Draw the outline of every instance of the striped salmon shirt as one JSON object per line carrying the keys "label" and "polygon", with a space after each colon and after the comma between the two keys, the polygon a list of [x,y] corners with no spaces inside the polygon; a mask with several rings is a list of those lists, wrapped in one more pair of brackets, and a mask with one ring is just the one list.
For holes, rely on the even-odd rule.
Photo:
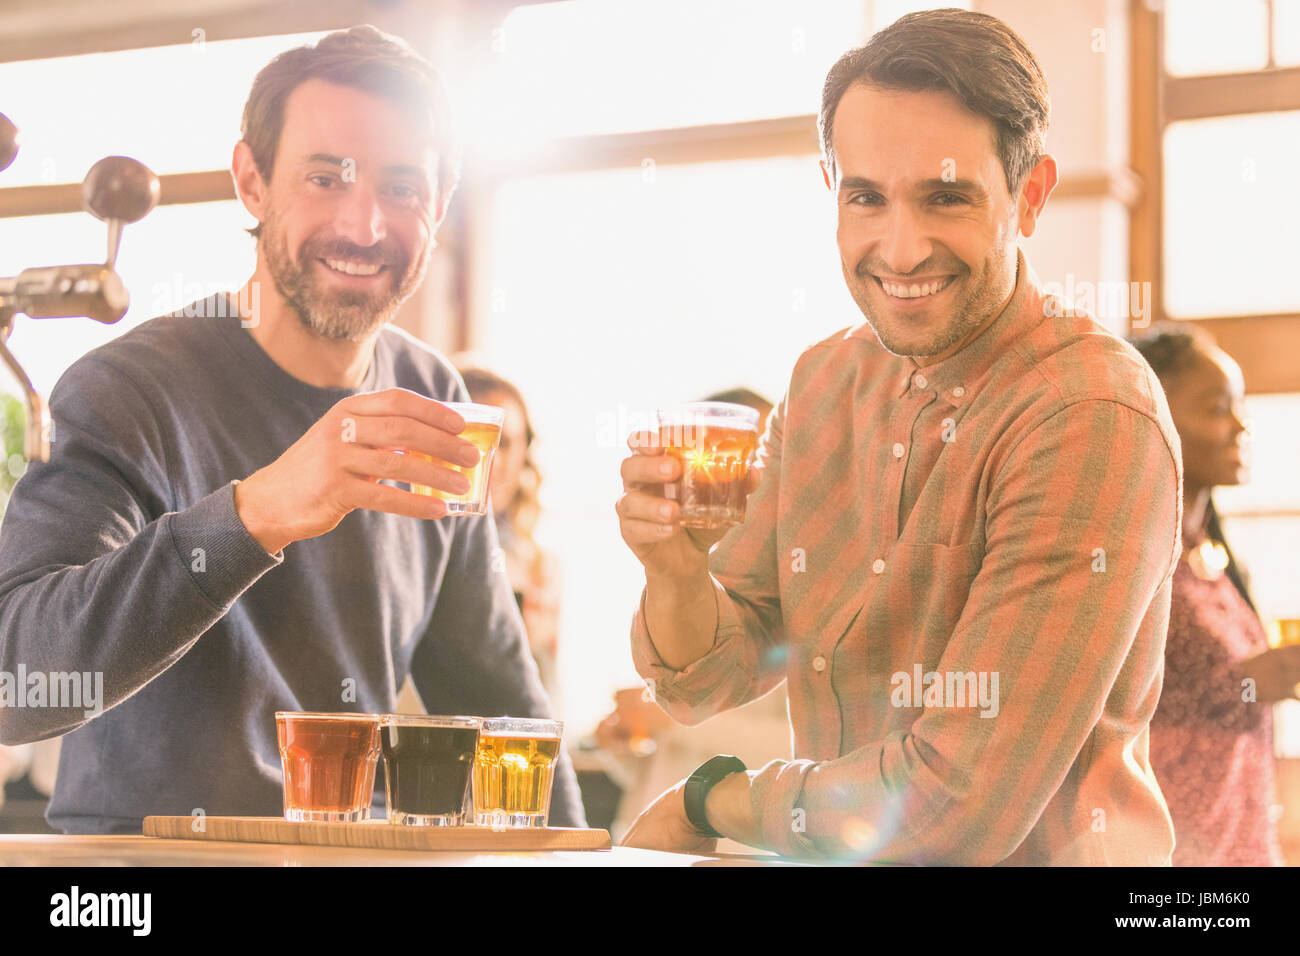
{"label": "striped salmon shirt", "polygon": [[634,663],[670,716],[692,725],[788,682],[794,760],[767,763],[752,780],[751,795],[765,847],[784,854],[919,864],[1168,865],[1175,840],[1170,816],[1148,760],[1148,727],[1161,687],[1172,578],[1180,553],[1182,463],[1178,440],[1159,381],[1136,351],[1090,318],[1045,293],[1020,252],[1016,287],[999,317],[959,353],[926,367],[884,350],[867,323],[828,337],[802,354],[759,447],[764,476],[750,498],[746,521],[729,532],[710,555],[720,618],[711,651],[681,670],[667,668],[647,634],[643,599],[631,629]]}

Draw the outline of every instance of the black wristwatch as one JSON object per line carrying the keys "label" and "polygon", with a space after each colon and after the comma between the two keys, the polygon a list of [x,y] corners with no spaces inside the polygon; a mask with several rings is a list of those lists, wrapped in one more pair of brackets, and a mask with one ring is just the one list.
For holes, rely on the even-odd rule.
{"label": "black wristwatch", "polygon": [[725,777],[737,772],[744,772],[748,769],[740,759],[732,755],[718,755],[709,759],[693,772],[687,780],[684,792],[685,813],[692,826],[703,835],[715,838],[723,837],[709,824],[705,811],[705,801],[712,787]]}

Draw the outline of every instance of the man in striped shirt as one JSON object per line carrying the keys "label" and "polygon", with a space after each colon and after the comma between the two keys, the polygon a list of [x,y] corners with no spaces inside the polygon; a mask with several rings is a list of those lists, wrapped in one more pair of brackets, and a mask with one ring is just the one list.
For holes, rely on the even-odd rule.
{"label": "man in striped shirt", "polygon": [[761,474],[744,523],[713,543],[682,531],[659,483],[676,478],[678,466],[643,435],[633,436],[618,509],[623,537],[646,568],[646,588],[631,631],[634,661],[664,709],[693,724],[788,683],[795,759],[710,779],[668,790],[638,818],[623,842],[661,849],[708,851],[716,834],[782,853],[904,863],[995,864],[1168,864],[1175,837],[1148,759],[1148,723],[1158,700],[1181,514],[1181,452],[1161,388],[1135,350],[1043,291],[1016,243],[1033,233],[1058,174],[1043,145],[1050,107],[1042,71],[1019,37],[992,16],[949,10],[910,14],[840,60],[828,76],[820,115],[825,176],[838,205],[838,241],[845,279],[867,322],[814,345],[801,356],[760,445]]}

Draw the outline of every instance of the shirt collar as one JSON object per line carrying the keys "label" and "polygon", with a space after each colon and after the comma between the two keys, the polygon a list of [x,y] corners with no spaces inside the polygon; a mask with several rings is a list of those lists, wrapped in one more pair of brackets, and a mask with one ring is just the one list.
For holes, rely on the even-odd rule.
{"label": "shirt collar", "polygon": [[[1039,279],[1027,262],[1022,251],[1017,247],[1017,278],[1011,297],[996,319],[975,338],[959,351],[940,362],[922,365],[912,357],[899,357],[900,375],[897,393],[900,397],[909,393],[934,392],[954,407],[961,406],[973,397],[975,387],[999,358],[1022,336],[1047,317]],[[865,323],[849,334],[877,341],[869,325]]]}

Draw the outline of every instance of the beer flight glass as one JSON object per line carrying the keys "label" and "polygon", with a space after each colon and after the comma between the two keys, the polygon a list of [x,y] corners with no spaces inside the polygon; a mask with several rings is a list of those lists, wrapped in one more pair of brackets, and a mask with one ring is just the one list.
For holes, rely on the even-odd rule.
{"label": "beer flight glass", "polygon": [[547,826],[554,771],[561,750],[562,722],[529,718],[276,712],[277,732],[284,773],[284,817],[292,822],[358,822],[370,819],[377,759],[382,752],[385,769],[385,789],[389,823],[401,826],[461,826],[468,822],[467,802],[472,788],[474,802],[473,824],[495,828]]}
{"label": "beer flight glass", "polygon": [[482,720],[473,771],[473,790],[476,825],[496,827],[546,828],[555,769],[560,751],[563,723],[555,720],[504,717]]}
{"label": "beer flight glass", "polygon": [[383,718],[381,731],[385,773],[385,789],[389,820],[394,824],[410,826],[459,826],[463,824],[470,773],[477,747],[480,722],[478,718],[413,715],[388,715]]}
{"label": "beer flight glass", "polygon": [[743,523],[749,487],[749,470],[757,449],[759,412],[742,405],[719,402],[699,402],[657,411],[659,444],[666,454],[682,462],[681,478],[664,484],[664,497],[678,502],[682,528],[715,529]]}
{"label": "beer flight glass", "polygon": [[357,822],[370,818],[377,759],[381,751],[379,715],[296,712],[276,712],[277,736],[284,774],[283,798],[285,820],[297,822]]}
{"label": "beer flight glass", "polygon": [[489,483],[492,463],[499,444],[504,417],[504,408],[473,403],[441,403],[459,413],[467,424],[458,436],[476,446],[481,456],[477,464],[469,466],[439,460],[419,452],[407,452],[428,461],[437,463],[465,475],[471,484],[463,495],[456,495],[421,484],[409,484],[413,493],[435,497],[446,501],[447,515],[482,515],[487,513]]}

